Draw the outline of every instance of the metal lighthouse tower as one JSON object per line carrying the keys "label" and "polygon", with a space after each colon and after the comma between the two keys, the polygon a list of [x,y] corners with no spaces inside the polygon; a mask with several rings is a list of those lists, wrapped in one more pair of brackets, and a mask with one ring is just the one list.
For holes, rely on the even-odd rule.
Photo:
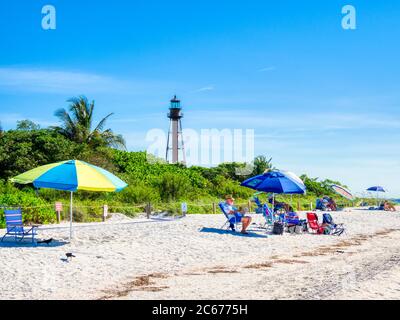
{"label": "metal lighthouse tower", "polygon": [[170,106],[168,116],[170,120],[170,126],[168,136],[167,146],[166,153],[166,161],[174,164],[179,163],[186,163],[186,159],[184,145],[182,129],[182,124],[181,120],[183,117],[182,109],[179,101],[176,96],[170,101]]}

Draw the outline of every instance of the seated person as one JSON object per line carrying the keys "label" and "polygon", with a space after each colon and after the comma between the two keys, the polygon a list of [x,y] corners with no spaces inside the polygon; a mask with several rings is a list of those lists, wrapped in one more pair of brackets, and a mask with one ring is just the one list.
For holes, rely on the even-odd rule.
{"label": "seated person", "polygon": [[316,209],[318,210],[325,211],[326,209],[324,202],[322,201],[323,200],[318,198],[316,201]]}
{"label": "seated person", "polygon": [[331,198],[329,198],[329,201],[327,207],[329,209],[332,211],[337,211],[337,206],[335,201]]}
{"label": "seated person", "polygon": [[292,212],[294,211],[292,207],[288,204],[283,202],[277,202],[271,195],[268,200],[270,204],[274,204],[274,213],[277,213],[282,211],[286,213]]}
{"label": "seated person", "polygon": [[322,201],[325,207],[327,208],[330,201],[330,198],[327,196],[323,196]]}
{"label": "seated person", "polygon": [[393,204],[392,204],[387,201],[385,201],[383,205],[385,211],[391,211],[395,212],[396,210],[396,209]]}
{"label": "seated person", "polygon": [[337,206],[334,200],[331,198],[327,196],[322,196],[324,197],[320,200],[319,209],[317,203],[317,209],[324,211],[337,211]]}
{"label": "seated person", "polygon": [[248,234],[246,230],[250,224],[252,219],[249,217],[245,216],[245,211],[240,212],[235,206],[234,208],[234,198],[231,196],[226,196],[226,200],[224,204],[224,210],[228,216],[230,220],[230,228],[234,231],[236,231],[235,226],[232,222],[235,218],[237,222],[241,222],[242,224],[242,229],[241,233],[244,234]]}

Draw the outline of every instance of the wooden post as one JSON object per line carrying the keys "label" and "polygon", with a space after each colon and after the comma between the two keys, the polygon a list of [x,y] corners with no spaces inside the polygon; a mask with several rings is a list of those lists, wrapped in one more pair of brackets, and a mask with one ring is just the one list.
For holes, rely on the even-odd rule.
{"label": "wooden post", "polygon": [[105,222],[108,215],[108,205],[104,205],[103,208],[103,215],[102,219],[103,217],[103,222]]}
{"label": "wooden post", "polygon": [[249,199],[248,204],[249,213],[252,213],[252,205],[250,200]]}
{"label": "wooden post", "polygon": [[188,211],[188,208],[187,203],[182,203],[181,206],[181,213],[183,217],[185,217]]}
{"label": "wooden post", "polygon": [[300,201],[298,197],[297,202],[297,211],[300,211]]}
{"label": "wooden post", "polygon": [[212,203],[212,206],[213,214],[216,214],[216,204],[214,203]]}
{"label": "wooden post", "polygon": [[151,203],[148,203],[145,208],[147,219],[150,219],[151,213]]}
{"label": "wooden post", "polygon": [[56,202],[55,207],[56,214],[57,218],[57,223],[60,224],[60,219],[61,221],[60,217],[62,209],[63,211],[62,204],[61,202]]}

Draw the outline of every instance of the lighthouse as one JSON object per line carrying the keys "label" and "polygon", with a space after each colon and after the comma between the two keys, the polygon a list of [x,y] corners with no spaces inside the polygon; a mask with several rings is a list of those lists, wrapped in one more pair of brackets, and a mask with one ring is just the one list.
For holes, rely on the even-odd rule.
{"label": "lighthouse", "polygon": [[168,116],[170,120],[170,125],[169,129],[167,145],[166,154],[166,161],[173,164],[180,163],[186,163],[186,161],[184,145],[182,129],[182,121],[183,115],[181,105],[181,101],[175,96],[170,102],[170,106]]}

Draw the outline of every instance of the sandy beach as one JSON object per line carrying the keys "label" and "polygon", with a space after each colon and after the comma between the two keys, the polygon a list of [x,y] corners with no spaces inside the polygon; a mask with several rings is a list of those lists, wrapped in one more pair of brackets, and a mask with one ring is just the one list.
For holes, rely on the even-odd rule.
{"label": "sandy beach", "polygon": [[[250,235],[245,236],[219,230],[224,221],[223,215],[191,215],[177,220],[131,219],[117,213],[106,223],[74,224],[74,240],[68,245],[68,224],[42,226],[39,230],[39,239],[55,238],[51,245],[41,244],[34,246],[27,244],[16,245],[10,242],[0,244],[0,299],[260,299],[400,299],[400,212],[393,213],[353,209],[345,212],[332,213],[336,222],[345,224],[347,233],[340,237],[312,235],[312,234],[273,236],[258,227],[263,217],[253,215],[255,224],[249,228]],[[71,251],[76,257],[66,261],[65,255]]]}

